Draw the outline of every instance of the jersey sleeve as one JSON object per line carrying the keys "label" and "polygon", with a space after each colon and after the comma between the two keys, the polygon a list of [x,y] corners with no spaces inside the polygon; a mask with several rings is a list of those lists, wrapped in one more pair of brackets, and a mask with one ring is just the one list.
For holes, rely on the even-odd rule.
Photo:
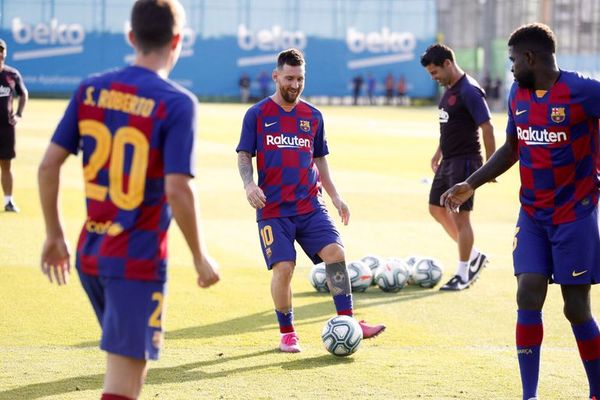
{"label": "jersey sleeve", "polygon": [[508,117],[506,131],[506,135],[517,136],[516,125],[514,120],[513,107],[513,100],[516,93],[517,87],[518,87],[516,83],[514,83],[510,91],[507,102],[508,102],[507,109]]}
{"label": "jersey sleeve", "polygon": [[314,149],[313,153],[313,157],[321,157],[325,156],[329,153],[326,136],[325,135],[324,122],[322,116],[319,116],[318,123],[313,145]]}
{"label": "jersey sleeve", "polygon": [[77,154],[80,147],[80,135],[78,123],[78,107],[81,96],[82,86],[80,86],[73,94],[68,104],[67,108],[54,133],[51,139],[51,142],[62,147],[73,154]]}
{"label": "jersey sleeve", "polygon": [[23,80],[21,74],[17,71],[15,71],[15,91],[18,96],[23,96],[27,91]]}
{"label": "jersey sleeve", "polygon": [[254,108],[250,108],[246,113],[243,120],[241,133],[239,142],[235,152],[243,151],[249,153],[253,156],[255,155],[257,146],[257,120],[256,113]]}
{"label": "jersey sleeve", "polygon": [[581,103],[586,113],[592,117],[600,119],[600,81],[590,78],[583,78],[583,84],[585,88],[585,100]]}
{"label": "jersey sleeve", "polygon": [[484,93],[479,89],[470,85],[462,92],[465,105],[471,115],[477,126],[479,126],[484,123],[491,119],[490,112],[489,108],[486,101],[485,102]]}
{"label": "jersey sleeve", "polygon": [[167,112],[166,129],[163,147],[164,171],[165,175],[174,173],[194,176],[195,172],[195,145],[197,114],[197,102],[193,99],[187,96],[182,96],[181,100],[173,102]]}

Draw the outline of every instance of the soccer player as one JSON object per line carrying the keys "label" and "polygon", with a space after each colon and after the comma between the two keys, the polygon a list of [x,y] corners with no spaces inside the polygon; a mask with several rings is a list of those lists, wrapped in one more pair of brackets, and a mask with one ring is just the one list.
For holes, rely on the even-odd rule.
{"label": "soccer player", "polygon": [[456,274],[439,290],[459,291],[470,287],[480,274],[487,261],[486,255],[478,251],[474,246],[474,234],[470,219],[470,213],[473,208],[473,198],[462,204],[458,213],[449,214],[440,204],[440,195],[454,184],[462,181],[482,165],[481,148],[479,141],[479,129],[481,129],[487,161],[495,151],[495,142],[489,109],[485,99],[485,93],[476,81],[462,70],[456,62],[453,51],[443,44],[434,44],[427,49],[421,58],[421,63],[433,79],[446,89],[439,103],[440,141],[431,161],[431,168],[435,174],[429,196],[429,212],[458,245],[458,262]]}
{"label": "soccer player", "polygon": [[540,364],[540,351],[543,335],[542,311],[549,283],[560,283],[564,304],[564,315],[571,324],[589,382],[589,398],[600,399],[600,330],[590,310],[590,287],[600,282],[600,239],[597,221],[598,181],[596,166],[599,139],[598,120],[600,116],[600,82],[569,71],[559,70],[555,56],[556,41],[554,34],[546,25],[537,23],[522,26],[512,33],[508,42],[510,58],[515,81],[510,91],[506,142],[482,168],[443,194],[440,202],[453,212],[472,195],[475,189],[506,171],[518,160],[520,164],[521,189],[520,193],[521,209],[519,214],[513,246],[514,271],[517,279],[517,305],[516,342],[524,399],[536,399]]}
{"label": "soccer player", "polygon": [[[324,187],[345,225],[349,222],[350,214],[348,207],[339,194],[331,178],[326,158],[328,151],[322,115],[315,107],[300,98],[305,82],[305,62],[303,54],[298,49],[289,49],[279,53],[276,68],[271,75],[277,87],[275,93],[251,107],[244,117],[240,140],[236,150],[238,154],[238,167],[244,186],[248,202],[255,208],[263,254],[268,269],[272,271],[271,291],[281,335],[279,349],[284,352],[300,352],[300,347],[293,323],[294,317],[292,303],[291,281],[295,266],[296,256],[294,245],[296,240],[314,264],[325,261],[327,280],[338,315],[353,315],[351,287],[345,262],[345,256],[340,236],[325,207],[321,192]],[[386,328],[382,325],[371,326],[361,321],[363,336],[369,338],[376,336]],[[252,156],[257,157],[258,185],[254,182]]]}
{"label": "soccer player", "polygon": [[101,348],[108,353],[103,400],[137,399],[146,374],[147,359],[157,359],[163,339],[163,313],[165,297],[167,261],[167,231],[172,215],[177,222],[192,253],[199,287],[209,287],[219,280],[218,267],[208,254],[200,236],[196,200],[191,181],[194,174],[194,148],[197,101],[193,95],[167,79],[180,54],[185,13],[178,0],[138,0],[133,5],[129,38],[135,49],[134,65],[86,78],[77,88],[54,134],[39,169],[39,188],[47,235],[41,255],[42,270],[50,280],[65,285],[70,270],[69,249],[64,238],[58,207],[59,177],[61,167],[70,153],[82,152],[87,214],[77,247],[76,265],[82,285],[91,302],[102,329]]}
{"label": "soccer player", "polygon": [[[19,210],[13,199],[13,177],[11,169],[11,161],[16,157],[15,146],[15,127],[21,118],[28,99],[28,92],[19,71],[15,68],[5,64],[7,53],[7,46],[5,41],[0,38],[0,164],[1,184],[4,195],[4,210],[7,212],[18,212]],[[13,101],[15,96],[19,96],[16,113],[13,109]]]}

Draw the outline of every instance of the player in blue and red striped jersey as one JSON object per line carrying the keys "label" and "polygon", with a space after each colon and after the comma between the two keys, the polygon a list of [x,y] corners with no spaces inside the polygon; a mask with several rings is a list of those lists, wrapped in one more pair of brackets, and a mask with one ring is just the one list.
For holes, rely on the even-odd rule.
{"label": "player in blue and red striped jersey", "polygon": [[208,287],[219,280],[216,263],[209,257],[200,237],[195,195],[191,182],[194,172],[194,148],[197,101],[192,94],[166,78],[179,57],[185,14],[178,0],[137,0],[132,8],[130,40],[136,52],[134,65],[87,78],[80,84],[54,134],[39,169],[39,187],[47,234],[41,258],[43,271],[51,281],[65,285],[70,268],[68,247],[64,238],[57,205],[60,169],[69,154],[82,152],[87,210],[87,218],[80,235],[77,250],[76,265],[81,282],[91,302],[102,329],[101,348],[108,353],[103,400],[135,399],[139,396],[146,372],[147,359],[157,359],[164,335],[162,320],[166,283],[167,253],[167,232],[172,215],[179,225],[192,253],[200,287]]}
{"label": "player in blue and red striped jersey", "polygon": [[[271,292],[280,329],[280,350],[286,352],[300,352],[300,347],[293,323],[291,280],[294,271],[296,258],[294,242],[298,242],[304,251],[315,264],[324,261],[326,265],[327,281],[330,288],[338,315],[353,315],[351,287],[345,263],[345,255],[340,236],[325,207],[321,192],[323,187],[328,193],[344,224],[348,223],[350,215],[349,209],[337,191],[331,177],[325,156],[329,153],[321,113],[313,106],[300,98],[304,86],[305,62],[303,54],[298,49],[289,49],[279,54],[276,68],[271,75],[276,84],[275,93],[251,107],[244,118],[240,140],[237,147],[239,171],[243,181],[248,202],[255,208],[264,258],[268,269],[272,270]],[[360,324],[365,338],[375,337],[385,329],[383,325],[369,326],[362,320]],[[252,158],[257,155],[258,184],[254,183]]]}
{"label": "player in blue and red striped jersey", "polygon": [[544,24],[531,24],[520,27],[512,34],[508,42],[512,70],[516,81],[510,92],[506,142],[487,163],[464,182],[456,185],[444,194],[441,200],[449,210],[454,210],[471,196],[476,188],[506,171],[518,160],[520,164],[521,187],[520,194],[521,207],[514,240],[513,260],[517,284],[517,306],[516,342],[523,390],[523,399],[536,399],[540,364],[540,349],[543,337],[542,311],[549,282],[560,283],[564,304],[564,314],[571,324],[589,382],[590,398],[600,398],[600,330],[591,312],[590,301],[591,284],[600,283],[600,238],[597,220],[598,187],[597,164],[599,140],[598,120],[600,116],[600,82],[557,67],[555,55],[556,42],[553,32]]}

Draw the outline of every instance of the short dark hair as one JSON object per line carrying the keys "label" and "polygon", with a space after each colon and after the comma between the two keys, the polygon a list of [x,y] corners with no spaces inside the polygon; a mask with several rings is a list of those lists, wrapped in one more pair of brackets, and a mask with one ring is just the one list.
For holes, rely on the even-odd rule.
{"label": "short dark hair", "polygon": [[277,69],[282,69],[284,65],[296,66],[300,66],[305,65],[305,61],[303,53],[299,49],[291,48],[286,50],[282,51],[278,54],[277,65]]}
{"label": "short dark hair", "polygon": [[540,52],[551,52],[553,55],[556,51],[556,39],[554,34],[550,28],[546,25],[541,23],[532,23],[521,26],[512,33],[508,41],[508,46],[517,47],[522,50],[530,50]]}
{"label": "short dark hair", "polygon": [[131,17],[131,24],[137,47],[144,53],[164,47],[169,43],[184,23],[185,15],[180,3],[176,0],[137,0],[132,8]]}
{"label": "short dark hair", "polygon": [[442,44],[438,43],[432,45],[428,47],[421,57],[421,64],[424,68],[431,64],[438,66],[442,66],[445,60],[449,60],[453,62],[455,59],[453,50],[449,47]]}

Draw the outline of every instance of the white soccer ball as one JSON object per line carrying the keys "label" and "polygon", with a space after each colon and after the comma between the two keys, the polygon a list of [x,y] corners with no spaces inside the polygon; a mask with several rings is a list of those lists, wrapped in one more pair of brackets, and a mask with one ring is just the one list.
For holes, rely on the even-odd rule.
{"label": "white soccer ball", "polygon": [[402,289],[408,284],[409,274],[406,264],[403,260],[395,258],[388,258],[377,270],[375,276],[375,281],[380,289],[385,292],[396,292]]}
{"label": "white soccer ball", "polygon": [[421,258],[415,263],[411,277],[412,282],[424,288],[432,288],[441,280],[443,273],[443,269],[437,260],[428,258]]}
{"label": "white soccer ball", "polygon": [[[367,255],[360,260],[365,263],[371,270],[373,276],[374,276],[377,269],[384,261],[382,258],[376,255]],[[371,284],[376,286],[376,283],[374,279],[373,279]]]}
{"label": "white soccer ball", "polygon": [[359,260],[351,262],[347,265],[347,268],[352,290],[354,292],[364,292],[371,284],[373,280],[373,275],[370,268],[366,264]]}
{"label": "white soccer ball", "polygon": [[408,284],[414,284],[413,278],[414,272],[414,267],[417,262],[422,258],[421,256],[413,255],[405,258],[404,260],[406,264],[409,273],[409,277]]}
{"label": "white soccer ball", "polygon": [[352,317],[343,315],[333,317],[327,321],[322,330],[321,337],[325,348],[332,354],[336,356],[347,356],[356,352],[363,338],[362,329],[356,320]]}
{"label": "white soccer ball", "polygon": [[309,280],[312,286],[319,292],[329,292],[329,289],[326,278],[326,271],[325,262],[314,265],[312,268],[309,275]]}

